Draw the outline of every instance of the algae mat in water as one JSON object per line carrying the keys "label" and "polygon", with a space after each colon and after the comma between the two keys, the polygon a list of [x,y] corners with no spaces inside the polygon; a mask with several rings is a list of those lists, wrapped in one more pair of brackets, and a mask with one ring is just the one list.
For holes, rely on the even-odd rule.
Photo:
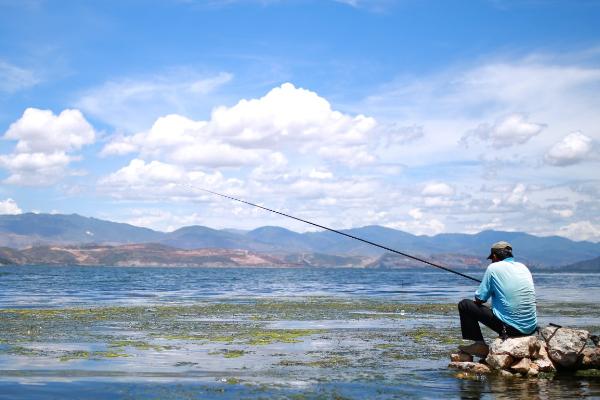
{"label": "algae mat in water", "polygon": [[[175,305],[39,309],[1,309],[0,315],[0,398],[51,398],[57,394],[70,393],[69,398],[90,398],[105,394],[109,398],[347,398],[449,397],[518,390],[533,396],[544,391],[561,397],[568,392],[583,396],[600,394],[596,376],[528,382],[506,382],[491,378],[460,380],[445,368],[449,353],[461,342],[455,304],[412,304],[389,301],[311,297],[307,298],[236,299]],[[569,305],[541,305],[541,312],[554,318],[572,318],[586,308]],[[593,327],[597,319],[586,319]]]}

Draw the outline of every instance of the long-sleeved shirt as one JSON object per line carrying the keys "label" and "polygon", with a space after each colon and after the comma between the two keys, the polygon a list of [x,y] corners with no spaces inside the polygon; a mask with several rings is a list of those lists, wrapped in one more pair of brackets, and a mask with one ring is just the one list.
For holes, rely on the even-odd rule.
{"label": "long-sleeved shirt", "polygon": [[526,335],[533,332],[537,326],[536,302],[535,291],[532,277],[530,272],[524,264],[516,262],[511,257],[501,261],[490,264],[487,268],[481,283],[475,294],[476,298],[484,302],[492,297],[492,310],[495,316],[505,323],[517,329]]}

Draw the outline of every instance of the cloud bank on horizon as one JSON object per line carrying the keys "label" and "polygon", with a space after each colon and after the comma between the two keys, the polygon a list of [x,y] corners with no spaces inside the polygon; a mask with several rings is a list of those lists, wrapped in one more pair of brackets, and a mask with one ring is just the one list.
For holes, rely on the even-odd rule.
{"label": "cloud bank on horizon", "polygon": [[[600,241],[600,181],[598,177],[600,129],[600,29],[593,22],[600,14],[600,5],[587,4],[574,11],[571,2],[475,2],[469,11],[482,16],[478,21],[464,21],[460,7],[433,10],[425,5],[391,1],[271,2],[165,2],[156,2],[138,22],[130,19],[137,6],[82,2],[76,7],[53,8],[48,2],[0,4],[3,40],[0,44],[0,130],[4,135],[0,148],[0,215],[27,212],[79,213],[166,231],[193,224],[245,229],[271,224],[304,231],[308,227],[206,194],[202,188],[233,195],[336,228],[378,224],[415,233],[476,232],[487,229],[522,231],[540,235],[561,235],[577,240]],[[26,34],[16,17],[40,28]],[[160,20],[165,31],[152,30],[151,22]],[[73,20],[73,27],[65,28],[60,18]]]}

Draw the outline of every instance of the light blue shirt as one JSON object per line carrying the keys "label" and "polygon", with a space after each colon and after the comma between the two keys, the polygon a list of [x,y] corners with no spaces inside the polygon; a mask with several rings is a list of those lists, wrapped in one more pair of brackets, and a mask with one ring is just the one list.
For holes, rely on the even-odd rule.
{"label": "light blue shirt", "polygon": [[535,291],[531,273],[524,264],[517,262],[512,258],[489,264],[479,287],[475,293],[475,297],[485,302],[492,297],[492,311],[500,320],[526,334],[532,333],[537,326],[536,303]]}

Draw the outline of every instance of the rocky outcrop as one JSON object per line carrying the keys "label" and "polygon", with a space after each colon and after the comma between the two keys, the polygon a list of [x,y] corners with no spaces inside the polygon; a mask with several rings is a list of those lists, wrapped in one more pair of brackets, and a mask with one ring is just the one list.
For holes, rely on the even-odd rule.
{"label": "rocky outcrop", "polygon": [[481,360],[477,363],[467,358],[471,356],[462,353],[452,354],[449,367],[470,373],[481,374],[496,372],[503,376],[537,377],[542,373],[552,373],[558,370],[600,369],[600,348],[594,344],[588,348],[589,331],[551,326],[542,330],[539,336],[527,336],[518,338],[498,339],[494,340],[489,347],[489,353],[485,360]]}

